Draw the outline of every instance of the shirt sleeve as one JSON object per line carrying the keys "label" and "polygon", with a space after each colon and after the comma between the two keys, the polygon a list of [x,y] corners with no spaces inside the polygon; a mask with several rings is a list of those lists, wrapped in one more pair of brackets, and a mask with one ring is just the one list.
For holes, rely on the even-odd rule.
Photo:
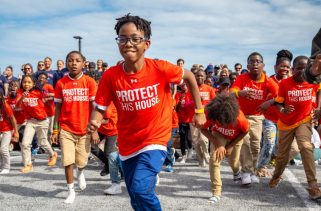
{"label": "shirt sleeve", "polygon": [[95,99],[95,97],[97,89],[96,82],[91,78],[89,78],[89,97],[90,101],[94,101]]}
{"label": "shirt sleeve", "polygon": [[110,77],[111,78],[112,76],[108,71],[104,73],[99,83],[95,99],[95,102],[98,109],[102,110],[106,110],[107,106],[111,103],[112,99],[112,89]]}
{"label": "shirt sleeve", "polygon": [[163,60],[159,60],[157,61],[156,61],[158,65],[158,68],[163,72],[165,77],[164,77],[167,81],[169,83],[179,84],[182,82],[183,78],[184,70],[183,68],[176,65],[175,65]]}
{"label": "shirt sleeve", "polygon": [[13,112],[12,109],[8,103],[3,104],[5,105],[5,108],[6,114],[8,117],[12,117],[13,116]]}
{"label": "shirt sleeve", "polygon": [[244,133],[248,132],[249,128],[249,123],[248,121],[244,115],[245,114],[242,114],[240,120],[240,130]]}
{"label": "shirt sleeve", "polygon": [[281,83],[279,85],[278,93],[276,99],[275,97],[275,102],[279,103],[283,103],[285,99],[285,86],[284,88],[285,84],[284,81],[281,81]]}
{"label": "shirt sleeve", "polygon": [[58,81],[57,85],[56,83],[55,93],[54,102],[58,103],[62,103],[62,86],[61,88],[62,84],[61,81]]}
{"label": "shirt sleeve", "polygon": [[278,92],[278,84],[272,80],[269,80],[269,95],[273,97],[277,96]]}

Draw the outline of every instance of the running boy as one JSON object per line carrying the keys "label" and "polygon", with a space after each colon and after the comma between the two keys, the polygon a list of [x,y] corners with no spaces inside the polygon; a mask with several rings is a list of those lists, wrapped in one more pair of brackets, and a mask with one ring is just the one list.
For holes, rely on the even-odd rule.
{"label": "running boy", "polygon": [[[54,129],[58,129],[58,120],[60,125],[60,143],[62,154],[62,162],[65,168],[65,173],[68,190],[68,196],[64,202],[67,203],[73,203],[75,197],[75,193],[73,179],[74,164],[77,166],[77,176],[79,188],[83,191],[86,187],[86,183],[83,170],[87,163],[90,150],[90,138],[86,133],[86,126],[89,120],[90,115],[91,103],[94,100],[96,91],[96,82],[91,78],[83,74],[82,69],[84,66],[85,58],[79,51],[71,51],[66,57],[66,64],[69,71],[69,74],[58,81],[55,90],[55,97],[56,107],[54,123]],[[53,133],[52,137],[53,143],[57,143],[58,135]]]}
{"label": "running boy", "polygon": [[129,14],[118,19],[115,28],[118,36],[116,40],[118,44],[119,50],[125,61],[117,66],[111,68],[103,75],[99,85],[95,101],[98,104],[92,114],[90,123],[87,130],[91,133],[96,131],[103,117],[104,112],[109,104],[113,101],[117,109],[119,120],[117,125],[118,131],[118,140],[119,152],[122,163],[127,189],[131,198],[131,205],[136,210],[161,210],[161,205],[154,191],[156,179],[156,175],[160,172],[163,163],[166,156],[166,147],[171,134],[172,117],[170,83],[179,83],[184,79],[189,83],[196,107],[194,122],[197,125],[202,125],[205,121],[204,110],[201,103],[196,82],[194,76],[188,71],[183,70],[182,68],[162,60],[156,60],[144,58],[145,51],[149,49],[151,43],[150,39],[151,35],[151,31],[150,22],[137,16],[132,16]]}

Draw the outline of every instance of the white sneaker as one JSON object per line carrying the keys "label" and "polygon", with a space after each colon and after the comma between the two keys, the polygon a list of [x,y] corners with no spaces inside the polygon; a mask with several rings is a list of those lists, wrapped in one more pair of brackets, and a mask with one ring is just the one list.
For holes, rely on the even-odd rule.
{"label": "white sneaker", "polygon": [[77,170],[77,173],[78,185],[80,189],[80,190],[84,190],[86,187],[86,182],[85,177],[82,169],[82,171]]}
{"label": "white sneaker", "polygon": [[293,159],[296,166],[301,165],[302,165],[302,161],[301,160]]}
{"label": "white sneaker", "polygon": [[193,149],[188,149],[187,155],[187,159],[192,159],[193,157]]}
{"label": "white sneaker", "polygon": [[218,203],[220,200],[220,196],[217,196],[213,195],[210,199],[209,197],[209,202],[214,203]]}
{"label": "white sneaker", "polygon": [[8,174],[9,174],[10,170],[8,169],[3,169],[0,173],[1,175]]}
{"label": "white sneaker", "polygon": [[156,181],[155,185],[158,186],[160,181],[159,175],[157,173],[156,177]]}
{"label": "white sneaker", "polygon": [[251,184],[251,174],[249,173],[242,173],[242,185],[246,185]]}
{"label": "white sneaker", "polygon": [[74,189],[70,189],[72,190],[68,190],[68,195],[65,201],[63,202],[67,204],[72,204],[74,201],[75,197],[75,193]]}
{"label": "white sneaker", "polygon": [[114,195],[121,194],[122,192],[121,185],[117,183],[112,183],[111,187],[108,187],[110,188],[104,190],[104,194],[109,195]]}
{"label": "white sneaker", "polygon": [[251,177],[251,183],[254,183],[259,184],[260,183],[259,179],[255,174],[251,174],[250,179]]}
{"label": "white sneaker", "polygon": [[185,154],[183,157],[182,155],[182,158],[179,162],[179,163],[184,164],[186,163],[186,160],[187,158]]}
{"label": "white sneaker", "polygon": [[199,159],[199,166],[204,168],[205,166],[206,168],[206,163],[205,159],[201,159],[200,161]]}

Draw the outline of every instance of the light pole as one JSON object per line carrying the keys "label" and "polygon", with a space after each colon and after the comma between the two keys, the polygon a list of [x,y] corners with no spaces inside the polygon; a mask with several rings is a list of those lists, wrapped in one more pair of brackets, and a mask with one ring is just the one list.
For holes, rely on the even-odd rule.
{"label": "light pole", "polygon": [[84,39],[80,36],[73,36],[74,39],[78,39],[78,45],[79,51],[81,54],[81,39]]}

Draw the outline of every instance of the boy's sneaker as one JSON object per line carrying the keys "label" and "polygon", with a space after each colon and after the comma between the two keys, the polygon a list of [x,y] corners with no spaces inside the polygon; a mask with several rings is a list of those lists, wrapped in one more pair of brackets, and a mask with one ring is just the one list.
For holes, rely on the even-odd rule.
{"label": "boy's sneaker", "polygon": [[242,173],[242,180],[241,178],[242,185],[247,185],[251,184],[251,174],[249,173]]}
{"label": "boy's sneaker", "polygon": [[187,155],[187,159],[192,159],[193,155],[193,149],[188,149]]}
{"label": "boy's sneaker", "polygon": [[53,152],[55,153],[50,157],[48,162],[48,166],[55,166],[57,161],[58,156],[57,152]]}
{"label": "boy's sneaker", "polygon": [[167,165],[165,171],[171,173],[173,172],[173,167],[171,165]]}
{"label": "boy's sneaker", "polygon": [[32,164],[30,164],[26,166],[19,170],[23,173],[28,173],[32,171],[33,169],[33,168]]}
{"label": "boy's sneaker", "polygon": [[114,195],[121,194],[122,192],[121,185],[117,183],[112,183],[111,187],[108,187],[110,188],[104,190],[104,194],[107,195]]}
{"label": "boy's sneaker", "polygon": [[68,204],[72,204],[74,201],[75,197],[75,193],[74,189],[70,189],[72,190],[68,190],[68,195],[64,202],[64,203]]}
{"label": "boy's sneaker", "polygon": [[171,148],[171,155],[170,160],[172,163],[173,165],[175,162],[175,148]]}
{"label": "boy's sneaker", "polygon": [[313,200],[321,199],[321,189],[320,191],[319,187],[315,186],[313,187],[311,187],[307,188],[307,190],[309,194],[309,198]]}
{"label": "boy's sneaker", "polygon": [[259,179],[255,174],[251,174],[250,179],[251,177],[251,183],[254,183],[259,184],[260,183]]}
{"label": "boy's sneaker", "polygon": [[209,197],[209,202],[214,203],[218,203],[220,200],[220,196],[217,196],[213,195],[210,199]]}
{"label": "boy's sneaker", "polygon": [[238,172],[233,174],[233,181],[236,183],[240,183],[242,180],[241,172],[239,170]]}
{"label": "boy's sneaker", "polygon": [[181,161],[178,163],[185,164],[187,159],[186,155],[183,155]]}
{"label": "boy's sneaker", "polygon": [[283,180],[281,176],[279,177],[275,177],[273,176],[271,180],[270,180],[268,185],[269,185],[270,188],[274,188],[278,186],[279,183]]}
{"label": "boy's sneaker", "polygon": [[9,174],[10,172],[10,170],[8,169],[3,169],[0,173],[0,175]]}
{"label": "boy's sneaker", "polygon": [[78,185],[80,189],[80,190],[84,190],[86,187],[86,182],[85,177],[82,169],[80,172],[78,169],[77,172]]}
{"label": "boy's sneaker", "polygon": [[262,167],[257,170],[257,176],[260,177],[270,177],[271,175],[269,171],[266,166]]}

